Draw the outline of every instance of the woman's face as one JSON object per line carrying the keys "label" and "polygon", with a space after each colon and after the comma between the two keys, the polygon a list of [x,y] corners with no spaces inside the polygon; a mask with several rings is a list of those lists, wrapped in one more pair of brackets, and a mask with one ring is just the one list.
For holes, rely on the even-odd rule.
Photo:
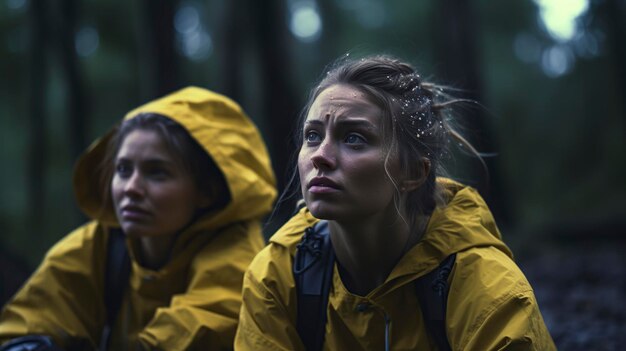
{"label": "woman's face", "polygon": [[[386,153],[382,128],[382,111],[378,106],[370,102],[364,93],[349,85],[333,85],[322,92],[313,103],[304,123],[303,134],[304,138],[298,158],[298,165],[303,195],[308,208],[315,217],[334,220],[349,219],[357,220],[385,213],[394,209],[393,200],[395,188],[384,167]],[[397,158],[391,157],[389,170],[396,173],[399,168]]]}
{"label": "woman's face", "polygon": [[190,222],[200,202],[200,196],[192,175],[171,155],[164,141],[156,131],[138,129],[129,133],[122,142],[115,159],[115,170],[111,185],[111,192],[115,210],[119,223],[126,234],[132,236],[160,236],[173,235]]}

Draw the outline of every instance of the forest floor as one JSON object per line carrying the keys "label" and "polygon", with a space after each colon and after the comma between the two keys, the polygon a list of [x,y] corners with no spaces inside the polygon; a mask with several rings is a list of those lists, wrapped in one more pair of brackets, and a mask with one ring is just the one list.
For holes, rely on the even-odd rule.
{"label": "forest floor", "polygon": [[626,243],[622,242],[580,243],[576,245],[562,245],[545,248],[542,252],[516,259],[533,287],[544,319],[559,350],[575,351],[580,350],[626,350],[626,262]]}

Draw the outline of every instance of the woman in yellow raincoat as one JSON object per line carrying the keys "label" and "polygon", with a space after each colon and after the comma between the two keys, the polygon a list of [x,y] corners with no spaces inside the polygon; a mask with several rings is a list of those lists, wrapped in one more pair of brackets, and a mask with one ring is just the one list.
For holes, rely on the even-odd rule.
{"label": "woman in yellow raincoat", "polygon": [[[119,126],[94,143],[79,160],[75,169],[74,188],[80,207],[92,220],[66,236],[49,251],[39,268],[3,310],[0,316],[0,343],[26,336],[42,335],[64,350],[93,350],[97,348],[115,350],[219,350],[232,348],[241,302],[241,290],[244,271],[254,256],[264,245],[259,221],[271,208],[275,195],[275,182],[266,148],[257,129],[237,104],[226,97],[200,88],[190,87],[146,104],[130,112]],[[105,277],[108,271],[115,271],[106,258],[114,235],[120,235],[123,249],[129,259],[127,278],[118,288]],[[107,324],[111,308],[106,295],[117,289],[122,292],[114,320]],[[103,334],[103,328],[109,324],[109,331]]]}
{"label": "woman in yellow raincoat", "polygon": [[[450,143],[460,143],[474,150],[450,125],[448,108],[462,101],[449,98],[436,86],[423,80],[410,65],[388,56],[375,56],[341,61],[327,73],[312,93],[303,113],[295,179],[299,179],[300,189],[306,205],[270,239],[270,243],[255,259],[246,273],[243,289],[243,304],[235,344],[235,350],[435,350],[441,345],[453,350],[554,350],[555,346],[546,328],[530,285],[513,260],[484,201],[474,189],[444,178],[437,178]],[[335,260],[330,272],[327,304],[321,306],[324,324],[318,339],[310,338],[310,331],[299,324],[315,326],[316,314],[298,310],[299,298],[311,300],[304,292],[297,294],[295,275],[303,274],[320,257],[326,257],[325,246],[304,244],[303,237],[312,235],[310,228],[320,220],[327,220],[330,241]],[[435,269],[449,257],[456,257],[446,281],[439,282],[448,287],[447,306],[439,339],[430,331],[416,292],[416,284],[424,276]],[[294,260],[301,250],[312,250],[314,258],[295,272]]]}

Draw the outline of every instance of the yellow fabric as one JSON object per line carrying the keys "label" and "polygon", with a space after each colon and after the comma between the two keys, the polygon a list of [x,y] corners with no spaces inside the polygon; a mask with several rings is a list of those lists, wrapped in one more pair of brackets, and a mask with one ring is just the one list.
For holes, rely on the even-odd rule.
{"label": "yellow fabric", "polygon": [[[385,346],[385,316],[390,319],[390,350],[436,350],[425,329],[415,291],[414,280],[434,269],[448,255],[457,252],[456,263],[451,274],[446,322],[448,339],[453,350],[555,350],[554,344],[546,328],[530,285],[513,261],[511,252],[502,241],[492,216],[483,200],[475,190],[442,178],[440,182],[447,190],[449,201],[445,207],[437,208],[432,216],[423,239],[403,256],[384,283],[365,296],[354,295],[345,288],[335,266],[327,313],[325,350],[383,350]],[[269,245],[258,254],[246,273],[243,290],[243,304],[235,344],[235,350],[305,350],[295,328],[297,310],[295,284],[292,272],[292,262],[297,243],[301,240],[304,229],[318,221],[304,208],[272,237]],[[363,312],[356,310],[359,303],[368,303],[371,307]]]}
{"label": "yellow fabric", "polygon": [[[132,263],[130,280],[114,331],[110,349],[207,350],[231,349],[241,302],[240,292],[245,269],[264,244],[259,219],[269,212],[276,195],[275,182],[266,148],[257,129],[237,104],[224,96],[200,88],[190,87],[135,109],[125,117],[132,118],[143,112],[153,112],[169,117],[185,127],[213,158],[227,180],[231,201],[222,211],[206,214],[178,236],[173,248],[171,260],[161,270],[153,271],[142,267],[136,262],[132,243],[128,240]],[[48,334],[64,348],[92,350],[98,345],[105,318],[103,299],[106,246],[109,229],[118,226],[110,201],[104,206],[98,183],[101,162],[107,142],[113,135],[109,132],[90,147],[77,163],[74,180],[75,191],[79,205],[92,221],[70,233],[51,249],[36,272],[5,308],[0,317],[0,342],[27,334]]]}

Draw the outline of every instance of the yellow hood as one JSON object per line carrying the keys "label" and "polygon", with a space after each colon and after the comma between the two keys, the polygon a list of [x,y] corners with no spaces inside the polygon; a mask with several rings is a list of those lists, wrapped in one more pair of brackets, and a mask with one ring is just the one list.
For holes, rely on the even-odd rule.
{"label": "yellow hood", "polygon": [[[267,151],[258,129],[246,115],[238,104],[225,96],[197,87],[188,87],[134,109],[125,116],[124,120],[130,119],[142,113],[156,113],[170,118],[183,126],[213,159],[225,177],[230,193],[230,203],[218,213],[210,213],[199,219],[190,229],[212,229],[232,222],[260,218],[269,212],[276,196],[275,179]],[[108,143],[114,133],[113,128],[102,137],[96,140],[79,159],[75,167],[73,183],[75,193],[80,209],[89,217],[107,225],[118,226],[111,199],[107,200],[105,206],[99,186],[99,174]]]}
{"label": "yellow hood", "polygon": [[[405,264],[410,265],[417,258],[424,263],[420,272],[427,272],[435,267],[449,255],[466,250],[473,247],[486,246],[493,246],[512,258],[512,253],[503,241],[494,219],[488,207],[476,190],[446,178],[438,178],[439,185],[443,187],[447,205],[443,207],[437,207],[431,216],[427,229],[421,241],[413,247],[399,265]],[[304,209],[271,238],[270,241],[295,250],[295,246],[302,238],[302,234],[305,228],[314,224],[318,220],[312,216],[308,210]],[[411,268],[407,267],[406,271],[416,273]]]}

